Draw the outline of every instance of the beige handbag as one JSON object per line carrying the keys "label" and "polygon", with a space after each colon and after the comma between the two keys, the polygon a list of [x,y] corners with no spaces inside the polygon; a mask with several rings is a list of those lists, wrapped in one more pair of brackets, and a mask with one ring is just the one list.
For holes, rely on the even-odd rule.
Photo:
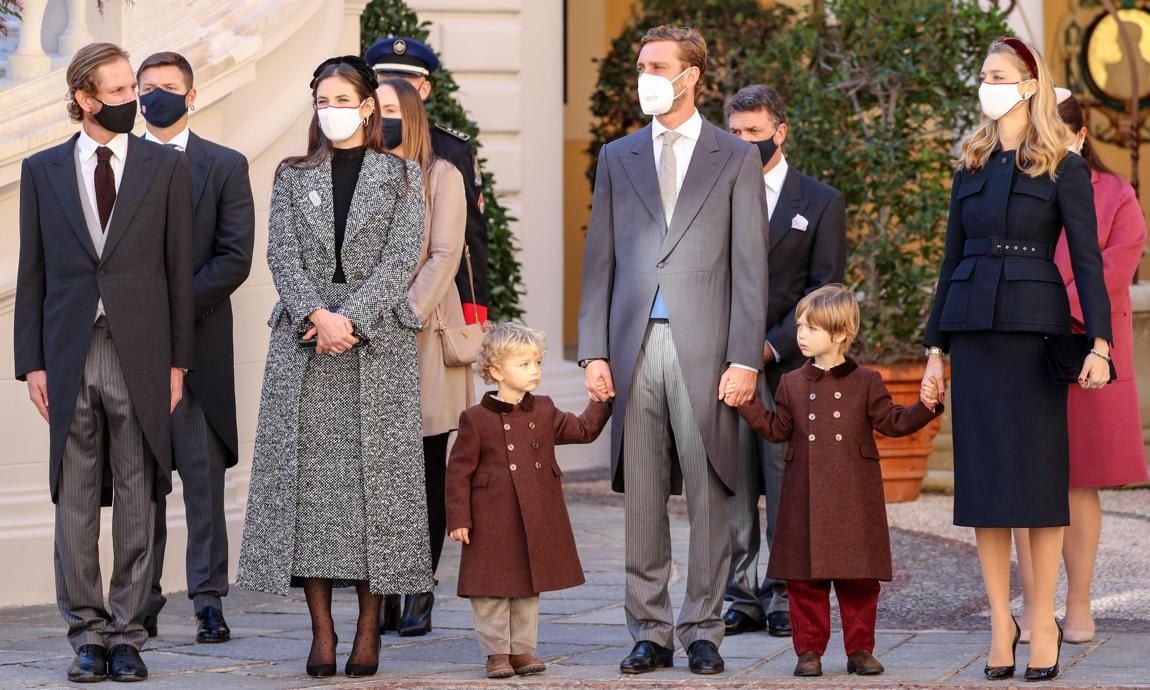
{"label": "beige handbag", "polygon": [[[470,366],[477,360],[482,343],[484,332],[482,324],[469,324],[457,327],[448,327],[444,323],[438,306],[435,313],[437,324],[436,331],[439,335],[443,351],[444,364],[449,367],[462,366]],[[473,303],[475,298],[475,292],[471,261],[469,249],[465,245],[464,253]]]}

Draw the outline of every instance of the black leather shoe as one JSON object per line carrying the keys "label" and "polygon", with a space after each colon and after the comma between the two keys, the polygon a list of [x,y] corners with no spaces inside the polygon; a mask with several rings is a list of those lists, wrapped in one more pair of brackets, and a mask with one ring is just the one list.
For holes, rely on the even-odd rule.
{"label": "black leather shoe", "polygon": [[744,633],[761,631],[766,628],[766,624],[762,622],[757,621],[752,617],[740,611],[730,609],[724,614],[723,619],[725,626],[725,635],[730,636]]}
{"label": "black leather shoe", "polygon": [[372,638],[374,642],[374,658],[369,657],[368,663],[353,662],[352,658],[357,653],[353,642],[353,650],[348,659],[345,666],[345,674],[350,677],[361,677],[372,676],[377,674],[381,643],[381,637],[373,634]]}
{"label": "black leather shoe", "polygon": [[142,621],[142,625],[147,633],[149,638],[155,638],[158,634],[158,616],[154,615],[146,615]]}
{"label": "black leather shoe", "polygon": [[69,681],[81,683],[88,682],[99,682],[105,680],[107,673],[107,650],[102,646],[94,644],[87,644],[81,646],[77,651],[75,657],[68,670],[67,675]]}
{"label": "black leather shoe", "polygon": [[398,626],[398,634],[402,637],[427,635],[432,629],[431,615],[434,603],[434,592],[424,592],[405,596],[403,613]]}
{"label": "black leather shoe", "polygon": [[146,680],[148,676],[148,670],[140,655],[139,651],[134,646],[127,644],[119,644],[110,649],[108,661],[108,676],[112,681],[121,682],[133,682]]}
{"label": "black leather shoe", "polygon": [[334,675],[336,671],[335,655],[338,644],[338,635],[333,631],[332,634],[332,661],[329,663],[312,663],[312,658],[310,654],[304,669],[309,677],[329,677]]}
{"label": "black leather shoe", "polygon": [[638,674],[650,672],[660,668],[673,667],[673,649],[666,648],[649,640],[644,640],[636,643],[630,653],[620,664],[620,672],[626,674]]}
{"label": "black leather shoe", "polygon": [[792,630],[789,612],[783,611],[776,611],[766,615],[768,634],[775,637],[790,637],[792,634]]}
{"label": "black leather shoe", "polygon": [[1035,667],[1027,666],[1024,677],[1027,682],[1054,680],[1059,674],[1060,653],[1064,635],[1062,627],[1058,624],[1058,649],[1055,664],[1049,667]]}
{"label": "black leather shoe", "polygon": [[689,670],[693,673],[706,675],[722,673],[725,669],[725,663],[714,643],[707,640],[697,640],[688,647]]}
{"label": "black leather shoe", "polygon": [[1012,646],[1012,661],[1010,665],[1006,666],[996,666],[984,665],[984,675],[989,680],[1003,680],[1013,678],[1015,671],[1016,648],[1019,643],[1021,635],[1021,630],[1016,619],[1012,618],[1016,628],[1016,632]]}
{"label": "black leather shoe", "polygon": [[856,674],[862,676],[878,675],[882,674],[885,670],[882,664],[869,652],[863,651],[848,654],[847,667],[848,674]]}
{"label": "black leather shoe", "polygon": [[390,631],[398,632],[401,618],[401,603],[400,596],[396,594],[390,594],[384,596],[380,612],[380,635],[385,634]]}
{"label": "black leather shoe", "polygon": [[212,606],[206,606],[195,614],[198,622],[196,640],[200,643],[221,643],[230,640],[230,630],[220,609]]}
{"label": "black leather shoe", "polygon": [[812,652],[805,652],[799,656],[793,675],[799,677],[817,677],[822,676],[821,658],[819,654]]}

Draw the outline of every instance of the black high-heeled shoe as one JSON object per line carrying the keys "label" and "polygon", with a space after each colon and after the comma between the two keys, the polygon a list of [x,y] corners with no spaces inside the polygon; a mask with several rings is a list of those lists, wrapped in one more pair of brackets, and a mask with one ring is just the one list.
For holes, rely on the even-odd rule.
{"label": "black high-heeled shoe", "polygon": [[1058,644],[1056,660],[1053,666],[1047,667],[1035,667],[1027,666],[1024,677],[1026,681],[1031,682],[1053,680],[1059,675],[1059,667],[1061,648],[1064,635],[1063,630],[1060,625],[1056,622],[1059,631],[1058,638]]}
{"label": "black high-heeled shoe", "polygon": [[314,677],[327,677],[335,675],[336,669],[336,664],[334,659],[338,638],[334,630],[332,634],[333,660],[331,663],[315,664],[310,663],[310,656],[306,668],[307,675]]}
{"label": "black high-heeled shoe", "polygon": [[434,604],[434,592],[425,592],[405,596],[404,609],[399,625],[398,634],[402,637],[427,635],[432,629],[432,611]]}
{"label": "black high-heeled shoe", "polygon": [[984,675],[989,680],[1003,680],[1013,678],[1016,667],[1015,663],[1017,646],[1019,642],[1021,634],[1021,630],[1016,619],[1012,615],[1012,620],[1016,628],[1016,634],[1012,644],[1012,663],[1007,666],[996,666],[984,665]]}
{"label": "black high-heeled shoe", "polygon": [[390,631],[399,632],[401,616],[401,607],[400,596],[397,594],[389,594],[384,596],[381,608],[380,635],[385,634]]}
{"label": "black high-heeled shoe", "polygon": [[[374,636],[375,646],[375,658],[373,662],[368,664],[355,663],[351,661],[351,654],[345,666],[345,674],[350,677],[370,676],[375,675],[378,669],[378,665],[381,646],[381,640],[379,636]],[[354,655],[354,642],[353,649],[352,655]]]}

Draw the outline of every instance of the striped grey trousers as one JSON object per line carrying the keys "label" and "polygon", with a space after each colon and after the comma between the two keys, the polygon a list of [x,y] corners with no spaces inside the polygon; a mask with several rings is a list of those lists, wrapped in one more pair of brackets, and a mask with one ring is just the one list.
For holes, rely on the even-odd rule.
{"label": "striped grey trousers", "polygon": [[[697,640],[708,640],[719,646],[723,637],[722,605],[730,558],[729,498],[710,464],[690,403],[668,322],[654,319],[648,325],[625,412],[623,450],[625,493],[625,557],[626,577],[625,610],[628,628],[635,641],[649,640],[671,649],[676,636],[684,649]],[[682,471],[689,516],[690,535],[686,590],[676,626],[668,588],[672,559],[667,503],[671,492],[672,466],[677,461]]]}
{"label": "striped grey trousers", "polygon": [[[148,637],[141,623],[151,583],[153,530],[155,511],[154,487],[156,464],[134,413],[119,360],[104,317],[95,323],[80,390],[63,456],[55,518],[54,562],[59,609],[68,625],[68,638],[74,649],[89,643],[109,647],[128,643],[140,649]],[[99,555],[101,485],[106,459],[110,467],[114,493],[112,536],[114,559],[107,606],[104,600]]]}

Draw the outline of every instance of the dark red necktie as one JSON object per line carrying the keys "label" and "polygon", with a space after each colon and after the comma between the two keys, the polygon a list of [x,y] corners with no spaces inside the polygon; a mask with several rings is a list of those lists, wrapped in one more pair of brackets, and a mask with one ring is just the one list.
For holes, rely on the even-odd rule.
{"label": "dark red necktie", "polygon": [[94,179],[97,208],[102,232],[105,231],[115,203],[116,197],[115,174],[109,162],[113,154],[111,149],[105,146],[101,146],[96,149],[97,163]]}

